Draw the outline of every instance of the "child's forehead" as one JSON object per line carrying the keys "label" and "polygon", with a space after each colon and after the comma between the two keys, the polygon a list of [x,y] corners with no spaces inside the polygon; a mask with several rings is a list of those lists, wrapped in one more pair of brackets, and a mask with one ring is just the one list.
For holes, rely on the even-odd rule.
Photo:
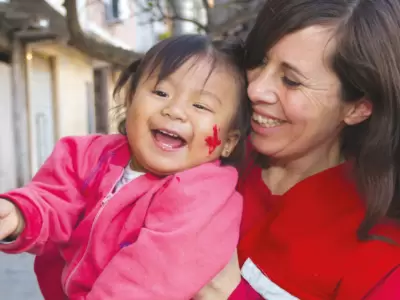
{"label": "child's forehead", "polygon": [[199,57],[192,57],[186,61],[176,69],[171,70],[161,62],[161,64],[152,70],[147,70],[147,78],[153,81],[159,82],[164,81],[172,81],[176,83],[180,83],[188,81],[194,81],[201,85],[211,84],[213,81],[228,80],[233,79],[233,74],[232,69],[227,66],[221,59],[216,59],[212,57],[204,56]]}

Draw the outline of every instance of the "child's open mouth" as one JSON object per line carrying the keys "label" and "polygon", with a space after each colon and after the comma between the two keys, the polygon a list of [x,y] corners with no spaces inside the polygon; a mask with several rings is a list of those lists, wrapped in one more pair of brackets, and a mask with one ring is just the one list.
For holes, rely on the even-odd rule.
{"label": "child's open mouth", "polygon": [[156,143],[162,150],[171,151],[177,150],[183,147],[187,144],[186,142],[181,136],[174,132],[163,129],[157,129],[151,131],[155,140]]}

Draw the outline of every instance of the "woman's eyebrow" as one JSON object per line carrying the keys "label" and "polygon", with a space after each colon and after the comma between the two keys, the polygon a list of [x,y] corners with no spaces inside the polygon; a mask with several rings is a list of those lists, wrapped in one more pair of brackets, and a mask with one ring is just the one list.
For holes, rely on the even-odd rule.
{"label": "woman's eyebrow", "polygon": [[309,78],[302,73],[297,67],[287,62],[283,62],[282,65],[283,68],[288,69],[292,71],[302,77],[308,80]]}

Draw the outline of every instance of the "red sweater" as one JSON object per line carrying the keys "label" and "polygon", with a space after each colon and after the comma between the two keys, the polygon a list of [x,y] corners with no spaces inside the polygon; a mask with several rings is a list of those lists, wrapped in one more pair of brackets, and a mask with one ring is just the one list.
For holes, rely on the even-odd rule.
{"label": "red sweater", "polygon": [[[359,242],[356,237],[356,231],[366,211],[349,174],[349,165],[345,164],[317,174],[299,183],[282,196],[273,196],[262,180],[260,168],[253,166],[246,174],[239,187],[239,191],[243,194],[245,203],[242,227],[242,237],[239,248],[239,257],[242,265],[250,263],[258,269],[261,279],[249,276],[250,286],[242,283],[229,299],[260,299],[256,293],[249,291],[251,285],[263,295],[261,299],[275,299],[268,292],[268,286],[259,282],[267,280],[294,297],[306,300],[335,299],[343,300],[354,299],[400,299],[400,247],[377,241]],[[400,242],[400,227],[392,224],[384,224],[374,229],[374,233],[387,236],[396,241]]]}
{"label": "red sweater", "polygon": [[[301,182],[283,196],[273,196],[261,179],[261,168],[252,167],[242,180],[238,190],[244,195],[244,211],[239,255],[242,263],[250,257],[261,270],[280,286],[302,300],[315,299],[329,299],[339,282],[338,299],[360,299],[364,297],[369,300],[383,300],[400,299],[400,268],[398,268],[400,257],[400,249],[380,242],[357,243],[355,231],[363,211],[362,205],[352,183],[344,175],[344,166],[339,166],[316,175]],[[60,276],[64,263],[53,249],[48,249],[48,255],[37,257],[35,267],[38,278],[46,278],[47,285],[52,284],[53,290],[44,295],[46,299],[61,299],[56,296],[63,293],[60,283]],[[254,300],[263,299],[244,279],[231,296],[229,300]],[[385,226],[378,229],[385,234],[398,240],[399,228],[391,226]],[[364,252],[364,257],[356,255],[355,251]],[[52,266],[47,268],[42,268],[38,266]]]}

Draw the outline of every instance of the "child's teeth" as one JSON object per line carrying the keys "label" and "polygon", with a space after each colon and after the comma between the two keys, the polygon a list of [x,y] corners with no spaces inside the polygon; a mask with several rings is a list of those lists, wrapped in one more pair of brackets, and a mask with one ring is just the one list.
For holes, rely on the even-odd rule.
{"label": "child's teeth", "polygon": [[163,134],[168,135],[175,138],[177,138],[179,137],[175,134],[169,132],[163,131],[161,131]]}
{"label": "child's teeth", "polygon": [[253,113],[252,117],[254,121],[255,121],[259,124],[264,127],[275,127],[281,125],[283,122],[284,121],[268,118],[264,116],[258,115],[260,114]]}

